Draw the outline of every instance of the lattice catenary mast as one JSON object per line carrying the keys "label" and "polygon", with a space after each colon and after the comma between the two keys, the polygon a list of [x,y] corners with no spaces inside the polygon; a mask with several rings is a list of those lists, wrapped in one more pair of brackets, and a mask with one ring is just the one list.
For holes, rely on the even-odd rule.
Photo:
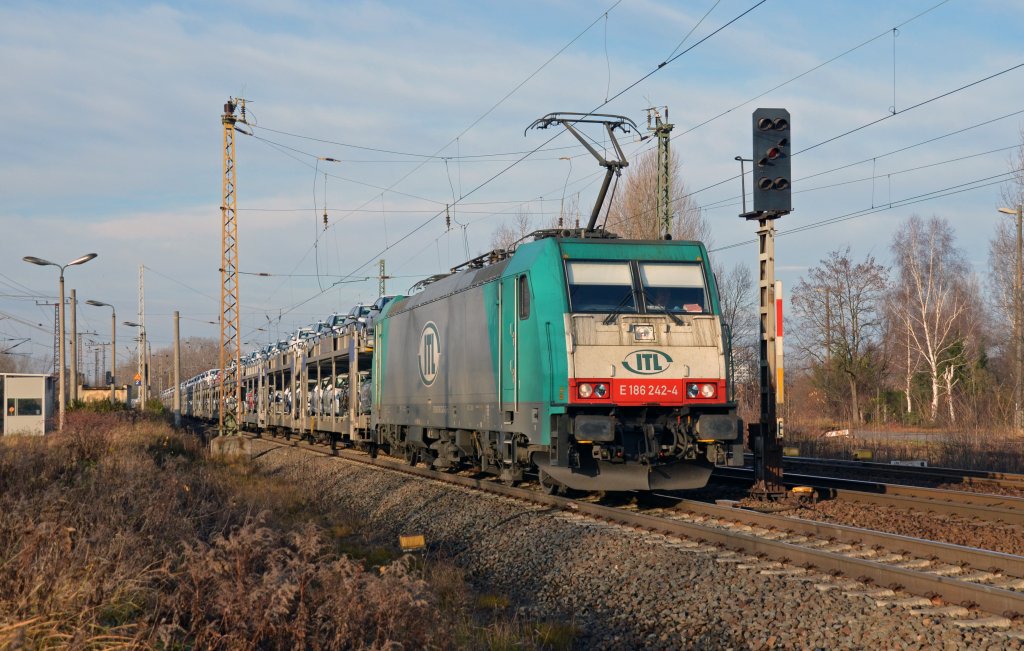
{"label": "lattice catenary mast", "polygon": [[[221,436],[233,436],[238,434],[238,409],[241,402],[241,389],[238,375],[240,371],[240,316],[239,305],[235,146],[235,126],[237,122],[246,123],[245,99],[228,97],[222,118],[223,132],[222,225],[221,299],[219,381],[220,394],[219,413],[219,432]],[[236,108],[240,109],[239,117],[234,116]]]}
{"label": "lattice catenary mast", "polygon": [[657,107],[648,108],[647,127],[658,139],[657,158],[658,175],[657,180],[657,214],[660,221],[661,235],[668,239],[672,232],[671,166],[670,143],[671,139],[670,134],[674,125],[668,123],[668,107],[664,106],[664,122]]}

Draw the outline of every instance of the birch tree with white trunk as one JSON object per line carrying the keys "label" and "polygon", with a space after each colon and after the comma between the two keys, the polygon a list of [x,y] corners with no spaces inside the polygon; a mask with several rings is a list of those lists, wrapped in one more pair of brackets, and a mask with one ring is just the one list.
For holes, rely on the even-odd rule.
{"label": "birch tree with white trunk", "polygon": [[[926,221],[915,215],[908,219],[894,236],[892,247],[897,278],[891,297],[891,312],[909,343],[908,348],[918,356],[929,375],[930,391],[930,419],[937,417],[943,390],[951,391],[959,355],[952,355],[953,349],[962,342],[961,320],[976,303],[971,294],[970,272],[961,250],[956,247],[953,230],[945,219],[934,217]],[[949,417],[955,423],[956,415],[950,400]]]}

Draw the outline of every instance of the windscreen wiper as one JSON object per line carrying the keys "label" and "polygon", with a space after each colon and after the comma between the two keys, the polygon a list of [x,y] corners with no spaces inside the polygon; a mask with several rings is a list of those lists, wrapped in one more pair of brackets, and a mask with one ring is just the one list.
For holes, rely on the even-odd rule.
{"label": "windscreen wiper", "polygon": [[673,312],[669,311],[667,307],[650,301],[650,298],[645,291],[643,295],[646,309],[649,311],[653,308],[657,309],[668,316],[675,324],[680,326],[684,325],[684,322],[676,316]]}
{"label": "windscreen wiper", "polygon": [[617,319],[618,315],[622,313],[626,302],[633,297],[632,289],[629,289],[626,294],[618,304],[608,315],[603,321],[603,325],[612,325]]}

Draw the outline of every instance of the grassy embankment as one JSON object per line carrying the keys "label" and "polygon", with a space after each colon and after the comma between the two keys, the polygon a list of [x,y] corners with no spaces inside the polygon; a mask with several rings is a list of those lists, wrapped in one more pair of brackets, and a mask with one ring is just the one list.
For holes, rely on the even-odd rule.
{"label": "grassy embankment", "polygon": [[69,412],[65,432],[41,438],[0,438],[0,649],[72,648],[235,649],[474,648],[495,649],[570,648],[577,632],[571,625],[524,621],[516,616],[503,596],[474,594],[457,566],[443,560],[402,556],[393,548],[372,544],[341,506],[318,506],[298,487],[257,473],[250,464],[211,461],[195,438],[174,430],[157,417],[130,422],[117,414]]}

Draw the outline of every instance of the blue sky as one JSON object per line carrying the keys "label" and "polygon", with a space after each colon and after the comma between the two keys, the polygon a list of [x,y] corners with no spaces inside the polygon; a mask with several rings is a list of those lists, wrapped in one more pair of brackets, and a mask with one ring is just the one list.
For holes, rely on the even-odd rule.
{"label": "blue sky", "polygon": [[[486,250],[494,229],[521,209],[538,216],[557,212],[565,186],[587,211],[595,196],[600,169],[566,134],[513,166],[522,155],[478,156],[530,151],[556,133],[522,131],[547,111],[590,111],[657,67],[691,31],[682,51],[756,4],[756,0],[553,2],[449,2],[8,2],[0,6],[0,253],[0,338],[32,337],[19,349],[41,360],[50,353],[52,315],[34,304],[56,294],[56,273],[20,261],[27,254],[62,262],[93,250],[99,258],[66,274],[79,297],[115,303],[126,320],[136,313],[138,266],[146,265],[147,326],[156,347],[169,345],[172,310],[182,311],[182,336],[215,336],[220,279],[221,108],[228,95],[248,97],[258,139],[237,136],[240,268],[276,277],[241,276],[243,336],[255,344],[376,295],[376,280],[330,284],[375,275],[378,253],[388,261],[391,291],[401,291],[426,276]],[[795,152],[897,112],[891,118],[793,157],[795,210],[780,222],[777,252],[780,277],[789,285],[831,250],[849,245],[857,258],[870,253],[887,262],[892,231],[910,214],[946,216],[979,274],[985,272],[988,242],[998,222],[999,184],[786,235],[826,219],[1008,172],[1012,145],[1019,143],[1024,112],[890,156],[892,151],[1024,109],[1024,67],[913,109],[907,108],[1023,63],[1024,3],[1008,0],[818,2],[769,0],[603,107],[602,112],[627,114],[642,125],[647,105],[668,105],[685,181],[712,224],[714,253],[723,266],[757,261],[752,226],[739,220],[739,180],[717,185],[738,173],[734,155],[750,156],[750,113],[758,106],[786,106],[792,115]],[[107,334],[107,312],[82,306],[79,328]],[[445,202],[466,230],[443,228]],[[529,80],[473,127],[466,129],[529,76]],[[804,181],[799,179],[858,161],[869,161]],[[627,138],[630,155],[650,147]],[[401,152],[392,154],[345,147],[330,142]],[[325,191],[330,229],[321,229]]]}

